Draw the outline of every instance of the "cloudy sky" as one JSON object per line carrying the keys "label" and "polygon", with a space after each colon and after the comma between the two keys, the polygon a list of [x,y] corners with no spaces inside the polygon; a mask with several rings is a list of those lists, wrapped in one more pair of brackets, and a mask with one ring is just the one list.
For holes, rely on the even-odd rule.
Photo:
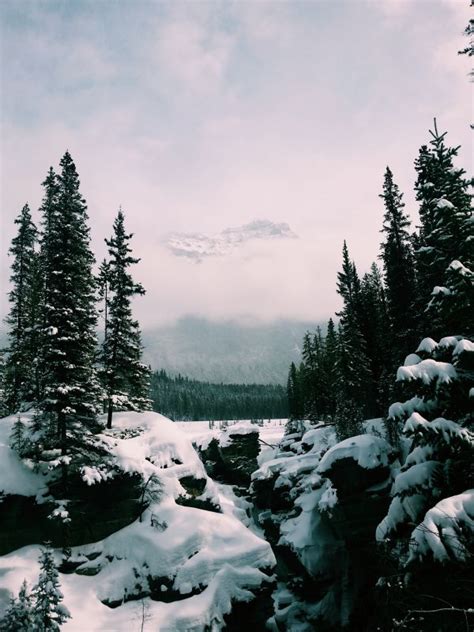
{"label": "cloudy sky", "polygon": [[[50,165],[56,166],[67,147],[73,155],[89,207],[94,249],[100,259],[117,207],[122,204],[140,261],[135,273],[147,289],[147,296],[137,300],[136,313],[146,327],[192,313],[217,318],[241,317],[318,319],[328,317],[339,305],[334,286],[344,237],[361,272],[377,257],[382,210],[379,198],[384,169],[389,164],[406,195],[407,209],[416,220],[413,163],[420,145],[427,142],[434,115],[452,144],[461,144],[460,163],[470,170],[470,93],[468,60],[455,54],[465,44],[462,32],[470,16],[468,0],[317,0],[302,2],[169,2],[106,0],[88,2],[5,0],[1,1],[1,286],[6,289],[9,263],[6,251],[13,233],[13,220],[26,200],[36,212],[41,199],[41,183]],[[162,242],[169,232],[213,234],[258,219],[287,223],[300,239],[251,241],[219,257],[206,258],[200,263],[174,255]],[[2,291],[2,316],[6,308]]]}

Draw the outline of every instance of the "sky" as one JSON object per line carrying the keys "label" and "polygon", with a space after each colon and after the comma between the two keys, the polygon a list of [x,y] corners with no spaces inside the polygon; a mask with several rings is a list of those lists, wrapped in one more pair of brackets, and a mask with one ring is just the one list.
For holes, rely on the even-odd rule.
{"label": "sky", "polygon": [[[81,178],[81,190],[88,203],[93,248],[99,261],[105,254],[104,238],[109,236],[119,204],[123,208],[135,253],[142,258],[134,273],[148,293],[135,301],[135,313],[145,328],[191,314],[217,319],[296,319],[318,321],[330,316],[341,306],[335,288],[344,238],[360,272],[366,271],[378,255],[383,208],[379,196],[387,164],[404,193],[408,211],[416,224],[413,164],[420,146],[428,142],[434,116],[452,144],[461,146],[459,164],[472,173],[471,90],[468,58],[456,54],[467,43],[461,34],[470,17],[469,0],[360,0],[173,2],[106,0],[85,1],[1,0],[0,47],[1,302],[0,315],[5,315],[10,261],[6,254],[14,231],[13,220],[27,201],[36,219],[42,195],[41,183],[50,165],[57,168],[64,150],[70,150]],[[169,232],[212,234],[259,219],[288,223],[299,239],[250,241],[221,257],[209,257],[199,263],[172,254],[164,243]]]}

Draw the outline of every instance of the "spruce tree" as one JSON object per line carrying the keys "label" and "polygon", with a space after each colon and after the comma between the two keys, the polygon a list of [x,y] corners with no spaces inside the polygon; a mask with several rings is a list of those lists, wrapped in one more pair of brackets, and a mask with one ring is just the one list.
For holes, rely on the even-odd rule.
{"label": "spruce tree", "polygon": [[30,632],[33,628],[32,605],[26,580],[23,582],[17,599],[12,598],[2,620],[0,620],[0,629],[4,632]]}
{"label": "spruce tree", "polygon": [[[468,191],[471,183],[465,176],[465,170],[454,167],[453,160],[457,155],[460,147],[448,147],[445,142],[446,133],[439,134],[435,120],[434,131],[430,131],[431,136],[430,147],[423,146],[420,150],[415,166],[417,172],[416,193],[420,206],[419,213],[421,222],[418,247],[416,257],[420,295],[419,300],[419,309],[425,309],[429,305],[426,321],[430,324],[430,334],[437,336],[444,336],[453,332],[467,335],[470,319],[461,308],[460,300],[453,300],[451,292],[461,292],[463,300],[469,300],[472,306],[473,232],[471,206],[471,197]],[[467,279],[463,282],[465,268]],[[441,302],[444,306],[439,309]]]}
{"label": "spruce tree", "polygon": [[417,339],[417,325],[415,317],[414,307],[416,296],[416,288],[413,251],[409,230],[410,222],[404,211],[403,195],[394,181],[392,171],[387,166],[384,178],[383,193],[379,196],[384,200],[385,211],[382,232],[385,236],[381,246],[380,257],[383,261],[384,275],[389,322],[391,331],[386,333],[393,336],[393,369],[402,361]]}
{"label": "spruce tree", "polygon": [[6,362],[4,383],[6,406],[11,413],[19,409],[23,401],[31,401],[33,396],[32,389],[32,364],[34,360],[31,338],[35,325],[35,305],[32,301],[32,290],[34,283],[35,246],[37,238],[37,231],[31,217],[29,206],[25,204],[15,222],[18,227],[17,235],[13,239],[9,253],[13,258],[11,269],[12,273],[10,278],[12,288],[9,294],[10,308],[6,321],[9,326],[9,342],[8,357]]}
{"label": "spruce tree", "polygon": [[10,445],[12,449],[16,451],[19,456],[22,457],[27,454],[30,450],[32,446],[29,438],[27,434],[26,427],[22,420],[20,416],[18,417],[13,425],[10,437]]}
{"label": "spruce tree", "polygon": [[361,329],[365,342],[371,376],[371,380],[367,413],[373,416],[378,416],[384,413],[389,401],[389,386],[393,369],[390,359],[392,348],[389,321],[387,310],[387,304],[381,274],[375,262],[371,267],[370,272],[365,274],[362,280],[359,295],[359,308],[361,315]]}
{"label": "spruce tree", "polygon": [[300,372],[293,361],[290,366],[287,385],[289,418],[291,420],[300,420],[304,418],[303,401],[301,387]]}
{"label": "spruce tree", "polygon": [[40,261],[43,285],[41,352],[39,358],[39,373],[41,377],[41,395],[39,405],[42,412],[40,423],[44,437],[60,448],[62,455],[77,454],[77,446],[83,443],[85,432],[96,428],[97,387],[94,368],[96,341],[95,281],[92,272],[94,258],[90,249],[87,208],[79,189],[80,183],[76,168],[70,154],[66,152],[60,162],[61,173],[57,178],[51,168],[44,183],[45,193],[42,207],[43,217],[43,234]]}
{"label": "spruce tree", "polygon": [[318,400],[320,392],[319,375],[319,370],[320,342],[317,336],[313,336],[307,331],[303,337],[302,356],[302,370],[300,378],[300,388],[303,404],[304,417],[310,420],[316,420],[320,412],[320,408]]}
{"label": "spruce tree", "polygon": [[360,432],[360,422],[363,418],[368,406],[370,395],[371,378],[370,363],[367,353],[367,347],[361,328],[361,310],[360,281],[354,264],[350,259],[346,242],[344,242],[342,271],[338,273],[338,292],[343,300],[343,308],[339,314],[340,318],[338,343],[338,366],[337,404],[335,418],[336,428],[340,437],[345,437]]}
{"label": "spruce tree", "polygon": [[53,553],[52,549],[47,546],[43,550],[40,557],[40,573],[37,584],[33,588],[34,605],[32,615],[33,622],[32,629],[39,632],[56,632],[65,621],[70,618],[70,614],[67,608],[61,603],[63,600],[63,595],[60,589],[59,575],[54,562]]}
{"label": "spruce tree", "polygon": [[326,399],[325,406],[325,417],[330,420],[334,418],[336,407],[336,388],[338,377],[338,343],[337,334],[332,317],[328,322],[326,335],[324,343],[324,352],[322,360],[321,380]]}
{"label": "spruce tree", "polygon": [[140,261],[132,256],[129,244],[132,234],[125,233],[124,214],[120,209],[113,224],[113,236],[106,241],[109,250],[108,285],[106,333],[103,346],[103,378],[107,399],[107,427],[111,428],[114,405],[118,401],[121,406],[142,410],[149,408],[149,370],[141,361],[142,350],[140,329],[137,321],[132,318],[131,302],[132,296],[143,295],[145,291],[141,284],[135,282],[129,271],[130,266]]}

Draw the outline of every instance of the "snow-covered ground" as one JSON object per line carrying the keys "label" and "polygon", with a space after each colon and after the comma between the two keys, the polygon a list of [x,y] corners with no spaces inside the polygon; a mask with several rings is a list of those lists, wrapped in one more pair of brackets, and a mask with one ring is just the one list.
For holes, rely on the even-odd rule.
{"label": "snow-covered ground", "polygon": [[[144,620],[144,630],[166,632],[200,632],[205,629],[216,631],[222,628],[224,615],[231,611],[231,602],[252,600],[254,591],[269,581],[268,572],[276,562],[270,545],[246,526],[245,501],[236,497],[228,486],[218,485],[208,477],[191,441],[197,433],[202,436],[209,432],[209,423],[175,423],[155,413],[117,413],[114,417],[114,430],[103,435],[123,472],[140,474],[144,481],[155,476],[159,493],[142,515],[142,521],[136,521],[101,541],[73,548],[71,561],[82,562],[77,571],[88,574],[61,574],[60,578],[65,604],[73,616],[63,627],[69,632],[126,631],[140,630]],[[0,617],[11,594],[16,595],[24,578],[32,586],[38,578],[39,545],[22,548],[0,558]],[[0,420],[0,449],[2,460],[9,467],[0,469],[0,489],[12,487],[10,492],[36,496],[44,491],[44,481],[31,475],[8,445],[8,437],[15,417]],[[188,493],[179,481],[189,476],[206,481],[201,497],[221,507],[222,514],[177,504],[176,500]],[[148,598],[128,601],[129,596],[150,592],[149,578],[162,578],[162,593],[172,592],[174,597],[169,603]],[[265,438],[275,442],[285,427],[275,423],[259,429]],[[84,476],[87,483],[94,484],[94,472],[88,471]],[[119,607],[110,608],[102,601],[123,602]],[[20,486],[13,484],[10,472],[14,472]]]}

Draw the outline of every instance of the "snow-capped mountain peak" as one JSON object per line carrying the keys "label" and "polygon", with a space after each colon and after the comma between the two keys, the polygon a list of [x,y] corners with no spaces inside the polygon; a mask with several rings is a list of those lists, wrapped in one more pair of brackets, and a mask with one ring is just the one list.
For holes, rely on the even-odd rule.
{"label": "snow-capped mountain peak", "polygon": [[199,261],[211,256],[222,256],[228,254],[245,243],[254,240],[292,239],[298,238],[287,223],[277,223],[267,220],[256,220],[242,226],[226,228],[218,234],[208,235],[200,233],[173,233],[167,236],[165,243],[171,252],[177,256],[184,256]]}

